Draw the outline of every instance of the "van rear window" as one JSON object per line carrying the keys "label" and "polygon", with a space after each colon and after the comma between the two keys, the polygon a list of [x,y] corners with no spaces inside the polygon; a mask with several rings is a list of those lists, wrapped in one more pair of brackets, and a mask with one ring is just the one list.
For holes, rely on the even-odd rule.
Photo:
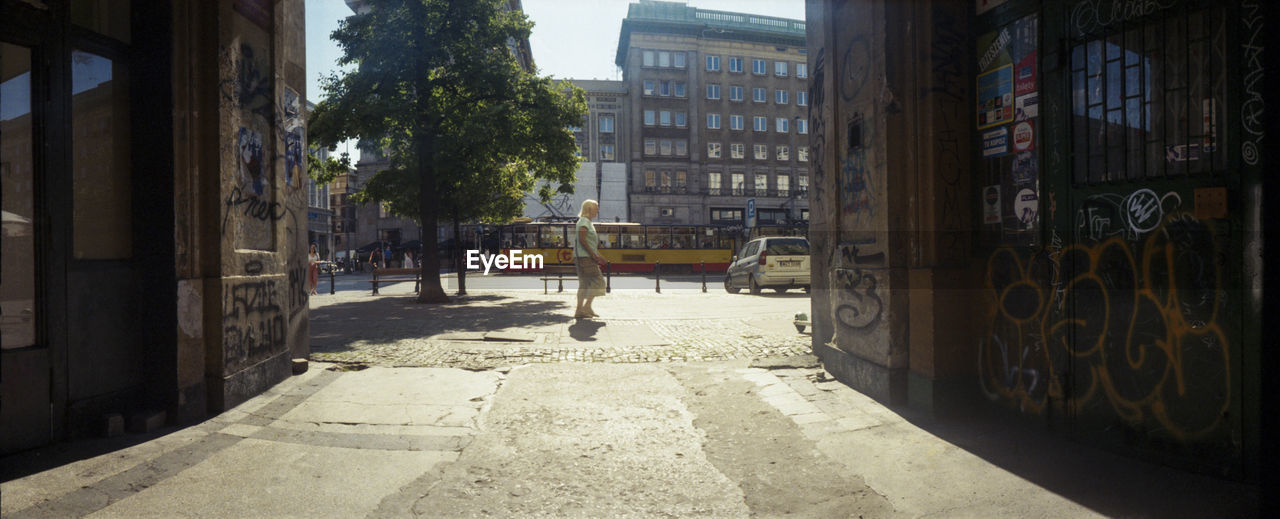
{"label": "van rear window", "polygon": [[809,255],[809,245],[806,239],[798,238],[794,239],[776,239],[768,241],[767,250],[768,254],[773,255]]}

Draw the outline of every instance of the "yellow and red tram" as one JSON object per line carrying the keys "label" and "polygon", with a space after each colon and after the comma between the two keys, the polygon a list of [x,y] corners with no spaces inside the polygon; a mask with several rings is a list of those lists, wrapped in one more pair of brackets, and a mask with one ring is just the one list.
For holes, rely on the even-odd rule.
{"label": "yellow and red tram", "polygon": [[[699,272],[703,265],[709,271],[725,271],[738,245],[745,243],[740,228],[699,225],[645,225],[634,223],[595,223],[599,251],[609,261],[614,272],[652,272],[660,262],[665,272],[672,269]],[[497,231],[497,244],[504,254],[513,249],[520,250],[524,256],[541,254],[545,265],[573,265],[573,244],[576,239],[573,222],[532,222],[500,226]]]}

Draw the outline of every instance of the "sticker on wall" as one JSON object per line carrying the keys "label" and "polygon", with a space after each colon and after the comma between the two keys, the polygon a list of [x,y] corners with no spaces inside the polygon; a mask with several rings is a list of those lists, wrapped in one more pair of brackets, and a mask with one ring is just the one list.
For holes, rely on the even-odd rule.
{"label": "sticker on wall", "polygon": [[1015,184],[1022,185],[1031,184],[1036,180],[1037,164],[1034,152],[1021,152],[1016,155],[1013,161],[1012,178]]}
{"label": "sticker on wall", "polygon": [[1201,154],[1201,148],[1199,144],[1191,144],[1187,145],[1172,145],[1166,147],[1166,162],[1181,162],[1196,161],[1200,160]]}
{"label": "sticker on wall", "polygon": [[978,89],[978,96],[977,121],[979,129],[995,126],[1009,122],[1013,120],[1013,68],[1009,64],[994,70],[982,74],[977,77]]}
{"label": "sticker on wall", "polygon": [[1000,185],[992,185],[986,187],[983,194],[984,208],[984,224],[999,224],[1001,220],[1000,217]]}
{"label": "sticker on wall", "polygon": [[1019,222],[1020,222],[1029,228],[1034,224],[1038,208],[1038,197],[1035,191],[1031,189],[1022,189],[1016,194],[1013,205],[1014,213]]}
{"label": "sticker on wall", "polygon": [[1002,156],[1008,153],[1008,132],[1006,127],[1002,127],[982,133],[982,156],[985,158]]}
{"label": "sticker on wall", "polygon": [[300,113],[300,99],[297,93],[288,87],[284,87],[283,95],[284,126],[286,130],[285,141],[285,180],[286,186],[294,187],[294,178],[301,178],[301,170],[303,162],[303,155],[302,151],[303,145],[302,127]]}
{"label": "sticker on wall", "polygon": [[1025,95],[1015,97],[1015,121],[1022,121],[1038,117],[1038,92],[1032,92]]}
{"label": "sticker on wall", "polygon": [[238,149],[238,172],[243,183],[251,188],[249,190],[253,195],[262,196],[265,191],[266,182],[263,164],[263,142],[261,133],[242,127],[239,132]]}
{"label": "sticker on wall", "polygon": [[1202,102],[1202,133],[1203,137],[1202,150],[1207,153],[1216,151],[1216,101],[1212,98],[1205,98]]}
{"label": "sticker on wall", "polygon": [[1036,90],[1036,51],[1032,50],[1015,66],[1015,95],[1020,96],[1032,92]]}
{"label": "sticker on wall", "polygon": [[1012,136],[1012,143],[1014,152],[1025,152],[1034,149],[1034,128],[1031,121],[1022,121],[1013,125]]}

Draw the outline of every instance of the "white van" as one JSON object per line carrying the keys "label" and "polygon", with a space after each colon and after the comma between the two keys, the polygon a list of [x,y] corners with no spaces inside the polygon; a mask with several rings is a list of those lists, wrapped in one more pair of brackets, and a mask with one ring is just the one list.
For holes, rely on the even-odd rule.
{"label": "white van", "polygon": [[747,288],[753,294],[759,294],[763,288],[772,288],[780,294],[791,288],[802,288],[808,291],[810,287],[810,250],[808,240],[802,237],[767,237],[749,241],[731,261],[725,277],[725,290],[730,293],[738,293],[740,289]]}

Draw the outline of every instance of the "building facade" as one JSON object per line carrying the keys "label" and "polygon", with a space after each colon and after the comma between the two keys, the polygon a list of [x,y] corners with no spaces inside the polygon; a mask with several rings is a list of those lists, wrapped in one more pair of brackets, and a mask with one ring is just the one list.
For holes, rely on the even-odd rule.
{"label": "building facade", "polygon": [[241,403],[294,373],[291,360],[308,357],[307,200],[304,134],[305,65],[304,2],[263,0],[70,2],[63,0],[0,0],[0,161],[3,171],[0,298],[0,452],[6,453],[104,431],[109,416],[163,418],[170,424],[191,423]]}
{"label": "building facade", "polygon": [[576,174],[573,194],[558,194],[546,204],[539,199],[538,191],[546,182],[540,180],[534,191],[525,195],[523,217],[535,220],[547,220],[576,218],[582,201],[588,199],[598,200],[600,207],[599,221],[629,221],[627,162],[622,158],[628,156],[630,147],[630,97],[627,83],[620,81],[592,80],[567,80],[585,91],[588,113],[580,126],[572,128],[579,149],[578,156],[582,159]]}
{"label": "building facade", "polygon": [[699,9],[680,3],[645,0],[630,5],[627,18],[623,19],[616,61],[631,92],[630,135],[630,220],[650,224],[745,224],[747,199],[755,199],[759,223],[785,223],[808,220],[809,149],[806,140],[808,133],[808,61],[804,21]]}
{"label": "building facade", "polygon": [[993,407],[1084,441],[1143,457],[1227,476],[1257,479],[1274,459],[1275,399],[1276,333],[1262,321],[1276,312],[1276,276],[1264,277],[1264,243],[1275,239],[1276,189],[1262,180],[1278,165],[1261,140],[1277,121],[1262,92],[1276,92],[1275,46],[1264,46],[1276,6],[1247,0],[1071,1],[987,0],[976,2],[862,0],[840,2],[812,1],[806,3],[811,83],[812,210],[814,350],[834,375],[875,398],[941,415]]}

